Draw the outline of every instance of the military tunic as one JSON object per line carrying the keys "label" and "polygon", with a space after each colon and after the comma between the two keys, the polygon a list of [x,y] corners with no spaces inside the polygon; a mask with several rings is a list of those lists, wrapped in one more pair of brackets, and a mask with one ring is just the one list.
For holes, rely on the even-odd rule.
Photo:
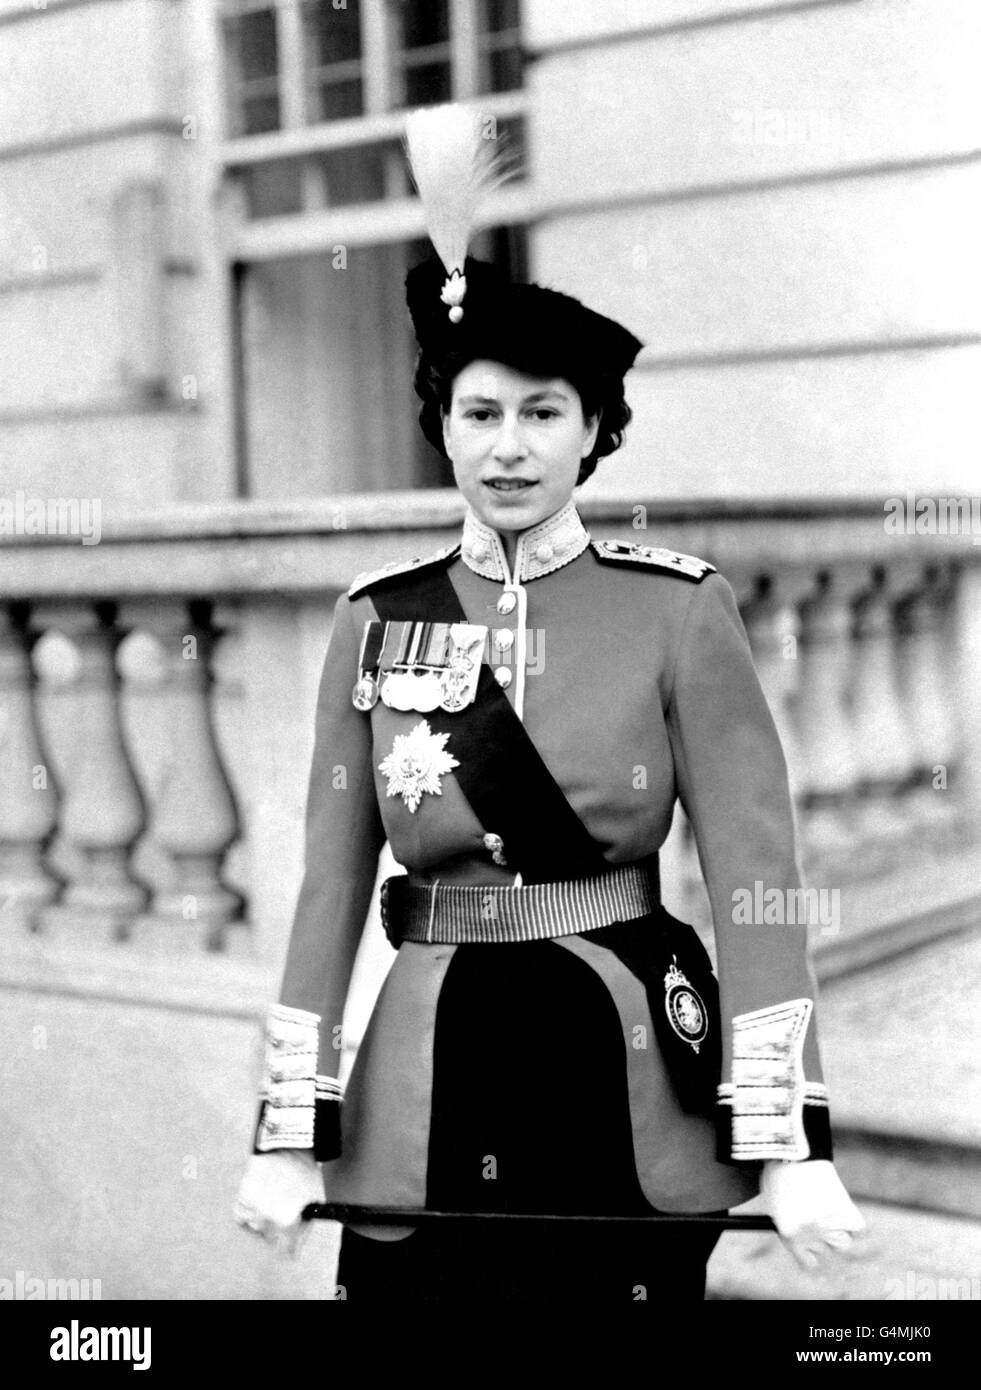
{"label": "military tunic", "polygon": [[[340,1152],[323,1166],[329,1201],[521,1211],[544,1201],[555,1211],[711,1211],[729,1208],[756,1194],[760,1159],[831,1157],[814,1009],[815,986],[806,951],[806,926],[743,922],[733,906],[757,885],[790,893],[802,887],[784,756],[729,583],[706,562],[659,549],[591,540],[572,501],[518,538],[512,574],[500,536],[468,509],[460,543],[426,559],[361,577],[338,600],[319,692],[307,821],[306,864],[280,998],[281,1027],[298,1029],[307,1060],[285,1080],[267,1077],[257,1149],[311,1146],[310,1103],[336,1102],[339,1027],[354,954],[363,928],[385,839],[413,882],[483,885],[492,892],[520,882],[493,825],[482,823],[462,788],[463,761],[494,755],[460,740],[431,732],[426,714],[377,701],[359,710],[351,697],[387,592],[400,583],[402,615],[427,623],[425,574],[445,574],[469,623],[487,632],[480,652],[559,789],[609,867],[655,862],[679,799],[691,823],[712,910],[721,1000],[722,1059],[715,1117],[683,1107],[655,1039],[656,991],[600,933],[572,932],[548,940],[499,945],[403,941],[377,1001],[340,1106]],[[564,1178],[548,1133],[575,1147]],[[534,1181],[521,1172],[520,1136],[526,1132]],[[508,1175],[487,1174],[497,1163],[493,1145],[507,1149]],[[409,1232],[393,1228],[365,1234],[400,1241]]]}

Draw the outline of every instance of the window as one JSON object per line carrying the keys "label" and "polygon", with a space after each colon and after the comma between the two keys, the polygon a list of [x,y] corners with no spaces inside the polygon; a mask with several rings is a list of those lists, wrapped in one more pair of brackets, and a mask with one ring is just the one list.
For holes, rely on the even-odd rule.
{"label": "window", "polygon": [[228,102],[228,132],[232,137],[290,129],[451,100],[460,100],[521,89],[523,68],[518,0],[337,0],[223,0],[222,17]]}
{"label": "window", "polygon": [[303,23],[304,65],[307,87],[306,109],[311,121],[326,121],[364,114],[364,63],[362,52],[361,0],[353,0],[344,8],[336,8],[327,0],[305,0],[303,7]]}
{"label": "window", "polygon": [[430,4],[399,4],[394,7],[398,16],[395,43],[396,60],[399,79],[395,86],[395,100],[398,105],[407,106],[427,105],[450,100],[453,90],[448,0],[437,0]]}
{"label": "window", "polygon": [[523,74],[523,58],[521,49],[518,0],[483,0],[479,7],[480,19],[478,90],[481,94],[515,89],[521,85]]}
{"label": "window", "polygon": [[243,4],[237,8],[241,11],[225,18],[225,26],[228,117],[231,133],[247,135],[278,129],[280,125],[279,80],[277,36],[274,10],[265,6],[247,7]]}
{"label": "window", "polygon": [[[447,465],[420,433],[412,381],[415,347],[403,298],[406,268],[430,253],[402,144],[405,109],[452,99],[468,101],[497,122],[497,133],[513,163],[522,166],[525,103],[519,0],[215,0],[222,41],[227,119],[224,159],[227,178],[238,188],[238,223],[230,270],[235,276],[240,472],[248,496],[303,496],[450,484]],[[473,254],[507,265],[513,275],[527,276],[526,222],[532,201],[520,180],[492,195],[486,213],[497,224],[476,234]]]}

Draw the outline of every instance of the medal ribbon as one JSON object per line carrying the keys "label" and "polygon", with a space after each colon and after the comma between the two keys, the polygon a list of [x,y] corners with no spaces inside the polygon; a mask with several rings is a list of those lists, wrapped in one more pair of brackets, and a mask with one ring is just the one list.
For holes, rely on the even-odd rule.
{"label": "medal ribbon", "polygon": [[373,621],[366,623],[359,658],[359,675],[377,676],[387,635],[388,624],[381,622]]}

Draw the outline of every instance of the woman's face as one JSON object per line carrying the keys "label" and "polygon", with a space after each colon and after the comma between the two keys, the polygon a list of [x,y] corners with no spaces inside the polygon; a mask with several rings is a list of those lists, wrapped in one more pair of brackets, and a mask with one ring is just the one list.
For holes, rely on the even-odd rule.
{"label": "woman's face", "polygon": [[443,416],[443,440],[453,467],[456,484],[479,518],[497,531],[517,531],[532,527],[562,507],[572,495],[582,461],[594,448],[599,420],[585,421],[578,392],[565,379],[531,377],[493,361],[475,360],[462,369],[454,380],[450,408]]}

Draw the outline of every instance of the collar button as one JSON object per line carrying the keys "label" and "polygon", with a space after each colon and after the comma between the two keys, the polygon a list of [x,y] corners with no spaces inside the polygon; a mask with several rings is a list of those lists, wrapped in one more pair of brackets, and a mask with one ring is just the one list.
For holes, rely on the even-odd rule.
{"label": "collar button", "polygon": [[554,558],[554,550],[552,545],[546,542],[539,545],[535,551],[535,557],[540,563],[547,564]]}

